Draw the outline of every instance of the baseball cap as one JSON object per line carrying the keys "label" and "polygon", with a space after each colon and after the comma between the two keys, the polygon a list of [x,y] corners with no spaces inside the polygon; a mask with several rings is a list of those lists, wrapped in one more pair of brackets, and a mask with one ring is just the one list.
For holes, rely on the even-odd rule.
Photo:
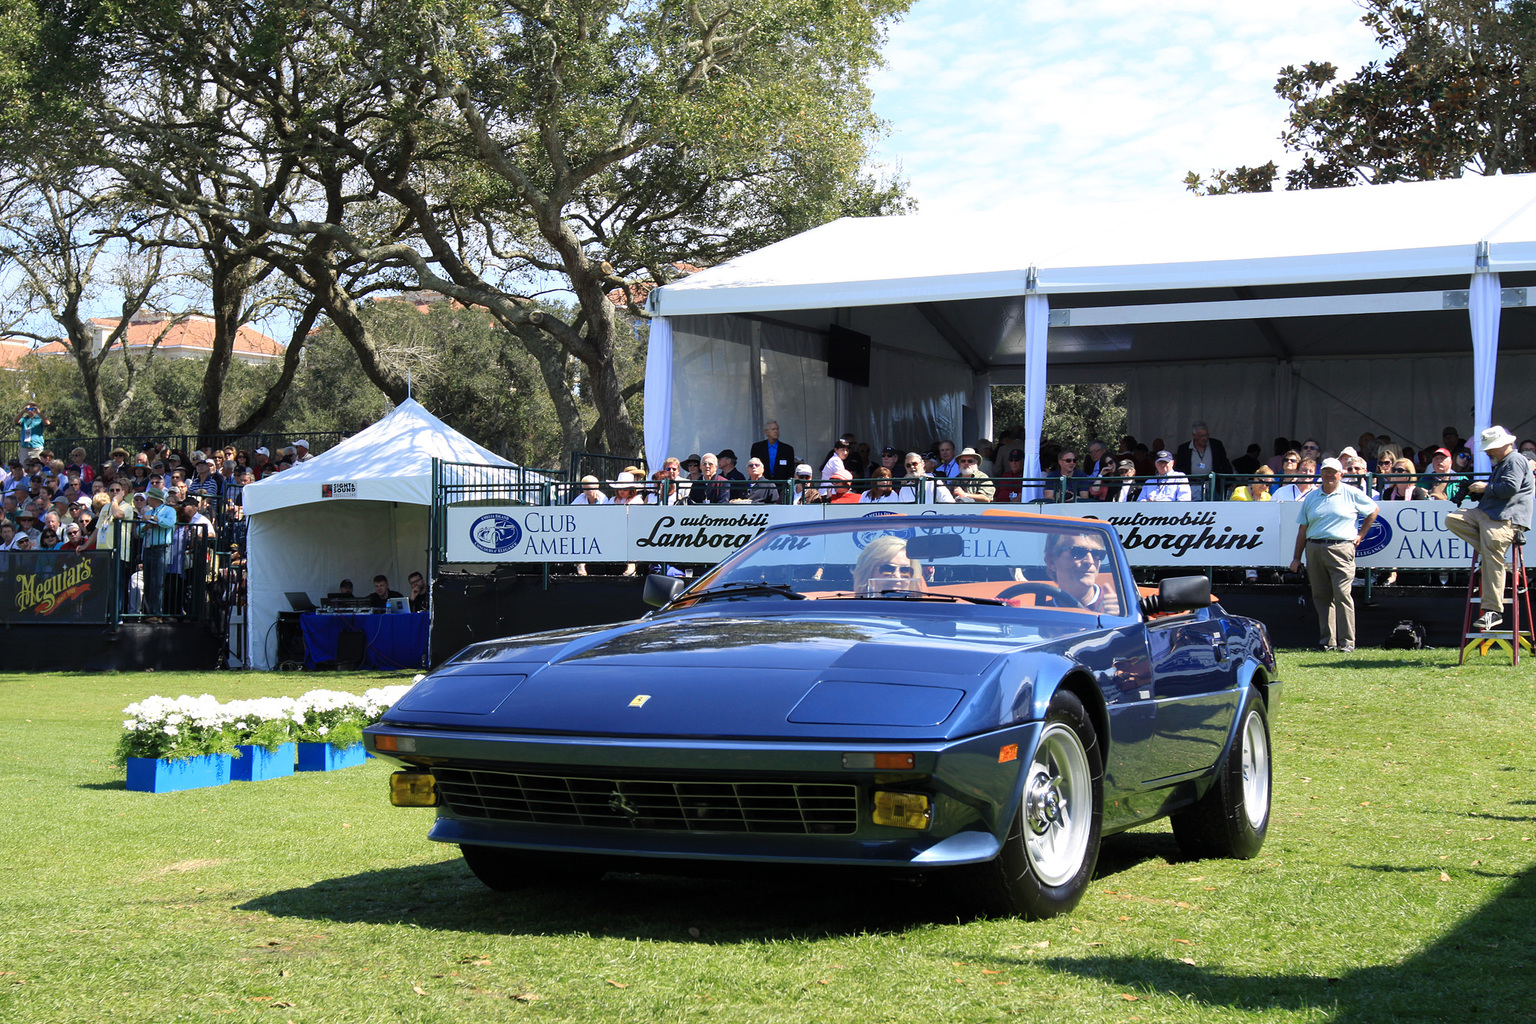
{"label": "baseball cap", "polygon": [[1342,463],[1339,459],[1330,457],[1323,460],[1319,468],[1320,470],[1329,469],[1342,473],[1343,469]]}
{"label": "baseball cap", "polygon": [[737,457],[732,449],[727,448],[722,450],[717,454],[717,459],[724,459],[728,458],[736,462]]}
{"label": "baseball cap", "polygon": [[852,480],[852,474],[846,470],[835,470],[831,475],[831,479],[838,480]]}
{"label": "baseball cap", "polygon": [[1024,457],[1024,453],[1022,449],[1014,448],[1008,454],[1008,459],[1011,461],[1022,461]]}
{"label": "baseball cap", "polygon": [[309,442],[304,439],[300,439],[293,442],[293,448],[303,447],[307,450],[310,446]]}
{"label": "baseball cap", "polygon": [[1166,450],[1161,450],[1156,453],[1156,461],[1160,462],[1167,461],[1171,462],[1174,461],[1174,457],[1172,453]]}
{"label": "baseball cap", "polygon": [[1443,447],[1439,447],[1432,452],[1432,457],[1442,455],[1449,457],[1452,455],[1451,451],[1447,448]]}
{"label": "baseball cap", "polygon": [[1117,468],[1121,470],[1128,469],[1135,469],[1134,462],[1128,459],[1122,459],[1117,464]]}
{"label": "baseball cap", "polygon": [[795,475],[802,476],[809,478],[813,476],[814,471],[810,465],[801,463],[795,467]]}
{"label": "baseball cap", "polygon": [[264,447],[259,447],[255,450],[255,454],[267,456],[270,456],[270,452],[267,447],[263,446]]}

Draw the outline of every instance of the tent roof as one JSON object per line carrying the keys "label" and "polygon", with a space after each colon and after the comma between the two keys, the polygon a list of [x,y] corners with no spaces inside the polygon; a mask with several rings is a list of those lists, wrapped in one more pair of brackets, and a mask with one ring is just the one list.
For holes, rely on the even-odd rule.
{"label": "tent roof", "polygon": [[248,486],[242,493],[247,516],[295,505],[339,499],[392,501],[430,506],[432,459],[516,468],[515,464],[492,453],[443,423],[413,399],[408,399],[382,419],[316,457]]}
{"label": "tent roof", "polygon": [[1023,295],[1033,267],[1040,293],[1130,292],[1144,290],[1234,288],[1402,278],[1464,277],[1474,272],[1480,243],[1488,242],[1490,270],[1506,272],[1536,269],[1536,173],[1349,188],[1200,197],[1187,195],[1128,203],[1056,205],[1031,211],[1026,221],[999,223],[996,218],[947,218],[927,215],[837,220],[652,292],[652,309],[666,316],[815,309],[1008,297]]}

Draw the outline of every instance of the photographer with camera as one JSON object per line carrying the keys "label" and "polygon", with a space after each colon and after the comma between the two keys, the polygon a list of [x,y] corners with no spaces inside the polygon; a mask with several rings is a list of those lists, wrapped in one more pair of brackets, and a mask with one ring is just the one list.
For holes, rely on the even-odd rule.
{"label": "photographer with camera", "polygon": [[39,457],[45,445],[44,428],[51,428],[51,423],[41,412],[35,401],[25,404],[20,414],[16,417],[15,424],[20,427],[19,448],[19,457],[24,465],[29,459]]}

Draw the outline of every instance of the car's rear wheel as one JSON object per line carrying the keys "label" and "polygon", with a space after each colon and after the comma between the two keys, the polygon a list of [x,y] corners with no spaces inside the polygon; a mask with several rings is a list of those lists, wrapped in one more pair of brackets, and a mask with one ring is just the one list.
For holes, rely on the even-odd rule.
{"label": "car's rear wheel", "polygon": [[592,856],[548,853],[488,846],[464,844],[460,848],[466,864],[481,882],[495,891],[510,891],[541,886],[557,886],[600,879],[606,869],[602,861]]}
{"label": "car's rear wheel", "polygon": [[1171,816],[1175,837],[1182,851],[1188,856],[1248,859],[1257,855],[1264,842],[1270,817],[1272,776],[1270,739],[1265,704],[1256,690],[1250,688],[1240,718],[1239,731],[1210,788],[1196,804]]}
{"label": "car's rear wheel", "polygon": [[1080,700],[1070,692],[1060,692],[1052,699],[1042,733],[1026,771],[1022,797],[1009,832],[997,857],[986,863],[957,869],[953,880],[960,895],[983,913],[1041,919],[1072,911],[1084,894],[1096,864],[1102,826],[1103,778],[1096,730]]}

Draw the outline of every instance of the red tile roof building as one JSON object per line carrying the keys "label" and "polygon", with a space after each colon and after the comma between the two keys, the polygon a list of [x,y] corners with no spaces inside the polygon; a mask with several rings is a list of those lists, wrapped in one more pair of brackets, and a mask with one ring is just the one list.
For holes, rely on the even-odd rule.
{"label": "red tile roof building", "polygon": [[[146,314],[133,318],[120,345],[125,342],[130,351],[141,354],[147,352],[158,338],[157,358],[206,358],[211,354],[215,330],[213,320],[202,317],[190,317],[179,322],[168,316],[157,314]],[[234,359],[250,364],[259,364],[281,360],[285,348],[273,339],[248,326],[242,326],[237,333],[232,354]],[[35,347],[19,338],[0,339],[0,368],[14,369],[21,358],[33,350],[42,355],[69,355],[69,350],[62,342],[54,341]],[[93,345],[97,351],[105,344],[120,321],[114,318],[94,318],[90,321],[94,334]]]}

